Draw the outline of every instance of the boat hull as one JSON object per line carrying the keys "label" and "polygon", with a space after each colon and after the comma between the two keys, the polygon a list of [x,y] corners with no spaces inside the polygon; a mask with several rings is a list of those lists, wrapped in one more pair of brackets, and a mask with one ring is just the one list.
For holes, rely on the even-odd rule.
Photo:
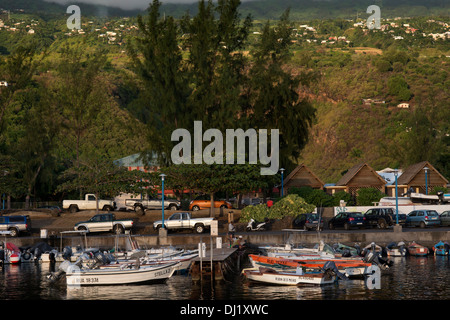
{"label": "boat hull", "polygon": [[263,268],[258,269],[245,269],[243,272],[246,277],[251,281],[269,284],[278,285],[286,285],[290,286],[305,285],[322,285],[331,284],[336,281],[336,277],[327,273],[307,274],[297,274],[293,272],[277,272],[273,270],[270,271]]}
{"label": "boat hull", "polygon": [[353,259],[334,259],[322,260],[316,259],[310,260],[290,259],[276,258],[249,254],[249,259],[254,268],[263,267],[269,267],[278,270],[287,270],[291,271],[296,269],[299,266],[308,269],[321,269],[327,261],[333,261],[339,270],[339,271],[343,272],[350,277],[356,277],[363,276],[368,273],[367,270],[371,265],[370,263],[366,263],[361,260]]}
{"label": "boat hull", "polygon": [[66,273],[66,282],[68,286],[116,285],[131,284],[138,284],[158,282],[164,282],[173,275],[179,263],[169,263],[169,264],[153,266],[140,266],[139,268],[127,269],[121,269],[121,267],[104,269],[82,270],[74,268]]}

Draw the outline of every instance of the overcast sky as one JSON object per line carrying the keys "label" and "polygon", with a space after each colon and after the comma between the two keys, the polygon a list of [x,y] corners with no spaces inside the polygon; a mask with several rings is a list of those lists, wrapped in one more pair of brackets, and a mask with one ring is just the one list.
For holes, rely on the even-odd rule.
{"label": "overcast sky", "polygon": [[[80,2],[92,4],[98,4],[118,7],[124,9],[146,9],[153,0],[75,0],[77,1],[71,0],[44,0],[50,2],[54,2],[62,4],[67,5],[73,4],[73,2]],[[163,3],[193,3],[199,0],[159,0]]]}

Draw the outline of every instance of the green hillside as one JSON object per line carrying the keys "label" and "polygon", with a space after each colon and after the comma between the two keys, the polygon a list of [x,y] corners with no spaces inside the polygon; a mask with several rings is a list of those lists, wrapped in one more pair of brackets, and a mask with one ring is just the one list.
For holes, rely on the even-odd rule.
{"label": "green hillside", "polygon": [[[449,18],[441,15],[449,8],[444,1],[429,1],[422,13],[436,12],[435,16],[413,16],[406,18],[382,19],[382,30],[368,30],[365,26],[366,14],[360,14],[358,20],[343,19],[345,10],[341,18],[319,19],[324,7],[333,8],[338,5],[336,1],[316,1],[308,8],[306,1],[290,1],[283,4],[306,4],[303,13],[317,11],[306,19],[299,17],[291,5],[289,45],[279,51],[290,60],[282,67],[299,77],[298,95],[308,100],[316,109],[316,117],[310,130],[308,142],[297,159],[288,159],[287,172],[303,162],[326,183],[337,181],[346,170],[358,163],[366,162],[376,170],[386,167],[401,168],[428,159],[445,177],[450,178],[450,58]],[[145,150],[151,142],[146,123],[155,115],[148,112],[149,96],[141,95],[143,84],[131,66],[132,60],[127,47],[139,34],[136,17],[99,17],[92,6],[92,15],[83,15],[83,31],[67,30],[65,12],[62,16],[57,12],[63,7],[37,0],[24,12],[12,11],[10,20],[3,21],[7,27],[0,28],[0,81],[11,79],[12,83],[27,83],[16,91],[0,86],[0,165],[15,160],[19,161],[17,175],[33,181],[27,195],[34,193],[36,197],[57,197],[55,188],[61,181],[61,173],[81,155],[115,159]],[[264,25],[255,19],[244,47],[239,47],[248,66],[255,59],[254,50],[258,49]],[[278,2],[258,1],[262,12],[254,15],[264,19],[281,7]],[[1,3],[13,10],[30,2],[9,0]],[[392,10],[394,17],[401,12],[405,1],[397,1]],[[406,13],[414,12],[421,1],[410,1]],[[340,1],[338,8],[347,8],[350,15],[352,1]],[[187,60],[189,52],[183,46],[180,60]],[[241,12],[248,10],[252,2],[243,2]],[[36,118],[45,130],[34,130]],[[274,121],[283,133],[283,123],[274,117]],[[180,31],[174,43],[185,41]],[[22,56],[34,58],[20,64]],[[225,108],[224,113],[229,121],[231,111]],[[379,5],[388,6],[389,1],[379,1]],[[168,5],[163,7],[167,16],[170,11]],[[22,52],[23,46],[33,48]],[[281,42],[280,38],[274,38],[274,43]],[[18,197],[27,192],[20,190]],[[44,143],[51,139],[51,145]],[[403,103],[407,108],[398,107]]]}

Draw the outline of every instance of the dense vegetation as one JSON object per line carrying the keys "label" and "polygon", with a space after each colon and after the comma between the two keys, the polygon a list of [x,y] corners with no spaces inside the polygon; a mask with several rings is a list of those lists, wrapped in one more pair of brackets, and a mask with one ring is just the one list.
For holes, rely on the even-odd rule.
{"label": "dense vegetation", "polygon": [[[37,6],[34,12],[12,12],[10,21],[4,13],[0,17],[7,26],[17,26],[17,31],[0,28],[0,81],[8,81],[8,87],[0,86],[0,191],[16,199],[61,199],[68,195],[59,186],[64,185],[68,173],[95,159],[113,160],[139,152],[171,150],[167,134],[177,127],[188,125],[195,119],[206,121],[214,128],[256,127],[290,129],[290,136],[286,134],[282,164],[289,171],[302,161],[326,182],[336,182],[345,170],[362,161],[377,169],[388,167],[403,167],[427,159],[446,177],[450,179],[450,107],[450,40],[430,37],[449,31],[448,17],[422,16],[385,21],[386,30],[369,30],[339,17],[346,17],[346,11],[329,19],[315,19],[318,15],[301,16],[292,4],[289,15],[280,13],[273,22],[245,19],[249,2],[240,6],[241,15],[228,16],[230,38],[215,38],[223,27],[214,18],[215,8],[206,6],[184,18],[172,19],[165,9],[166,16],[154,16],[115,18],[83,15],[83,33],[66,29],[67,15],[60,16],[56,5],[51,5],[52,11]],[[171,80],[177,81],[176,90],[164,92],[164,85],[151,68],[155,62],[172,69]],[[416,11],[415,2],[409,1],[406,7],[383,4],[393,17]],[[440,1],[429,1],[426,10],[420,13],[446,14]],[[300,110],[310,110],[302,118],[312,122],[312,128],[294,127]],[[159,56],[144,51],[153,40],[153,46],[173,46]],[[159,39],[153,39],[139,31],[150,27],[160,30]],[[360,22],[365,23],[364,5],[360,4]],[[268,80],[280,84],[279,90],[272,90]],[[199,38],[184,35],[210,31]],[[408,109],[397,108],[401,101],[410,104]],[[350,8],[351,1],[342,1],[342,7]],[[317,12],[326,3],[315,2]],[[253,11],[252,15],[263,18],[269,17]],[[298,108],[282,111],[287,104]],[[261,8],[267,8],[269,2],[261,1]],[[218,46],[228,40],[229,48]],[[353,13],[349,8],[347,17],[354,18]],[[171,109],[166,106],[168,100],[173,102]],[[313,12],[306,4],[304,12]],[[300,28],[305,24],[315,30]],[[367,104],[362,99],[374,99]],[[244,112],[252,117],[240,117]],[[209,22],[211,29],[203,29]],[[201,71],[212,70],[210,75]],[[232,78],[235,73],[242,79]],[[315,117],[310,116],[314,107]],[[36,6],[44,5],[36,0]]]}

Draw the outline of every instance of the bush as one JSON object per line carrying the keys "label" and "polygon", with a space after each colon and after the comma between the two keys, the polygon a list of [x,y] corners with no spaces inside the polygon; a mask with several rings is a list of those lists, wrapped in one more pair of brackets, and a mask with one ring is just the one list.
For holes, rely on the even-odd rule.
{"label": "bush", "polygon": [[363,188],[358,191],[358,193],[356,201],[358,206],[372,206],[374,201],[375,202],[379,202],[380,199],[385,196],[385,194],[375,188]]}
{"label": "bush", "polygon": [[265,218],[269,216],[269,209],[266,204],[261,204],[257,205],[250,205],[241,210],[240,222],[247,222],[251,220],[249,219],[254,219],[254,220],[259,222],[264,221]]}
{"label": "bush", "polygon": [[315,205],[308,204],[304,199],[300,197],[296,194],[291,194],[282,198],[278,201],[269,209],[266,204],[261,204],[253,206],[247,206],[241,211],[240,222],[247,222],[253,219],[258,222],[262,221],[266,218],[273,219],[281,219],[287,216],[296,217],[298,214],[311,212],[315,209]]}
{"label": "bush", "polygon": [[270,209],[269,218],[274,219],[281,219],[286,216],[290,216],[294,217],[300,214],[312,212],[316,206],[308,203],[302,198],[296,194],[290,194],[284,197],[279,201],[274,204]]}

